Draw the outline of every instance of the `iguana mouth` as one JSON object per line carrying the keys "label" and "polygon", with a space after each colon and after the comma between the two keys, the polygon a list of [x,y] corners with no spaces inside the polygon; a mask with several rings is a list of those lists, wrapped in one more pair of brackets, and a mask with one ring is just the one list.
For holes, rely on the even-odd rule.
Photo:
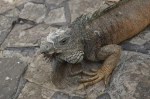
{"label": "iguana mouth", "polygon": [[46,56],[49,56],[58,55],[62,53],[62,51],[56,51],[50,52],[52,51],[48,51],[44,52],[40,52]]}

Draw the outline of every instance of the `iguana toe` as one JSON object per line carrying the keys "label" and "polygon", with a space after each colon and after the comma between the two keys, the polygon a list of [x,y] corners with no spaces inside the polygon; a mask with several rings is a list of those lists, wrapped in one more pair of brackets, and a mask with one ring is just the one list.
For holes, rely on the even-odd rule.
{"label": "iguana toe", "polygon": [[76,89],[77,90],[79,90],[91,85],[92,85],[100,81],[103,77],[103,76],[100,77],[99,75],[99,77],[91,81],[88,81],[79,85]]}
{"label": "iguana toe", "polygon": [[89,76],[94,76],[98,74],[95,72],[89,72],[83,71],[83,74],[85,74]]}
{"label": "iguana toe", "polygon": [[79,90],[86,87],[94,84],[98,82],[103,79],[104,79],[104,84],[108,83],[107,82],[107,79],[109,75],[108,74],[108,73],[103,72],[100,68],[98,71],[94,70],[95,72],[96,73],[90,72],[82,72],[85,74],[90,76],[94,76],[93,77],[84,79],[81,79],[81,83],[82,81],[83,83],[79,85],[76,89],[77,90]]}
{"label": "iguana toe", "polygon": [[98,78],[99,76],[97,74],[96,76],[89,78],[85,79],[81,79],[81,82],[85,82],[94,80]]}

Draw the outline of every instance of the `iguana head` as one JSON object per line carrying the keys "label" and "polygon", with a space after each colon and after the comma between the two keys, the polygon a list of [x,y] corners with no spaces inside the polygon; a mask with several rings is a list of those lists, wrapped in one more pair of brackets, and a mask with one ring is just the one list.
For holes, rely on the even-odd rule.
{"label": "iguana head", "polygon": [[66,28],[64,29],[60,29],[54,32],[50,33],[49,34],[40,46],[40,51],[45,54],[49,54],[54,55],[54,56],[62,61],[62,60],[67,62],[70,63],[78,63],[82,61],[84,53],[83,51],[83,47],[81,42],[79,38],[71,28]]}

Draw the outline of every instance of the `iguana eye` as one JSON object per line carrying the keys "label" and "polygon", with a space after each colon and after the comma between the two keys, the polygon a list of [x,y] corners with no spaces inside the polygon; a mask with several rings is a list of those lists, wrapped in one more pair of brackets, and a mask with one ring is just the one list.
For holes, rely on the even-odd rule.
{"label": "iguana eye", "polygon": [[61,40],[60,41],[60,45],[62,45],[66,44],[69,40],[69,38],[65,38]]}

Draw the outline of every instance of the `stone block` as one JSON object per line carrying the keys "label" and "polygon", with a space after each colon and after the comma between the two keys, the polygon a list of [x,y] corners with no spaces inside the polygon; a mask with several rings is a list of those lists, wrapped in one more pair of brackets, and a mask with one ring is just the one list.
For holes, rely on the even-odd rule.
{"label": "stone block", "polygon": [[66,0],[46,0],[44,1],[48,4],[54,4],[58,5],[62,2]]}
{"label": "stone block", "polygon": [[45,23],[50,24],[57,23],[66,22],[65,14],[64,9],[62,6],[61,8],[55,9],[50,11],[47,17],[44,21]]}
{"label": "stone block", "polygon": [[18,59],[17,57],[12,57],[14,58],[0,58],[0,99],[11,99],[12,97],[15,93],[16,92],[20,77],[21,77],[23,72],[24,72],[24,70],[27,65],[28,64],[26,64]]}
{"label": "stone block", "polygon": [[[16,25],[7,38],[2,45],[2,48],[11,47],[26,46],[39,46],[41,41],[42,36],[43,37],[46,37],[49,33],[51,31],[55,29],[56,28],[49,27],[48,25],[44,24],[40,24],[32,28],[31,27],[33,26],[28,24],[24,24],[22,25]],[[30,27],[31,29],[29,29]]]}
{"label": "stone block", "polygon": [[25,4],[24,7],[24,8],[21,12],[19,17],[22,18],[34,21],[38,23],[42,22],[44,20],[46,11],[46,7],[42,4],[36,4],[29,2]]}
{"label": "stone block", "polygon": [[52,97],[53,92],[50,90],[49,90],[46,88],[41,87],[41,86],[34,83],[29,82],[25,85],[24,89],[23,89],[21,94],[19,95],[18,99],[50,99],[51,95]]}

